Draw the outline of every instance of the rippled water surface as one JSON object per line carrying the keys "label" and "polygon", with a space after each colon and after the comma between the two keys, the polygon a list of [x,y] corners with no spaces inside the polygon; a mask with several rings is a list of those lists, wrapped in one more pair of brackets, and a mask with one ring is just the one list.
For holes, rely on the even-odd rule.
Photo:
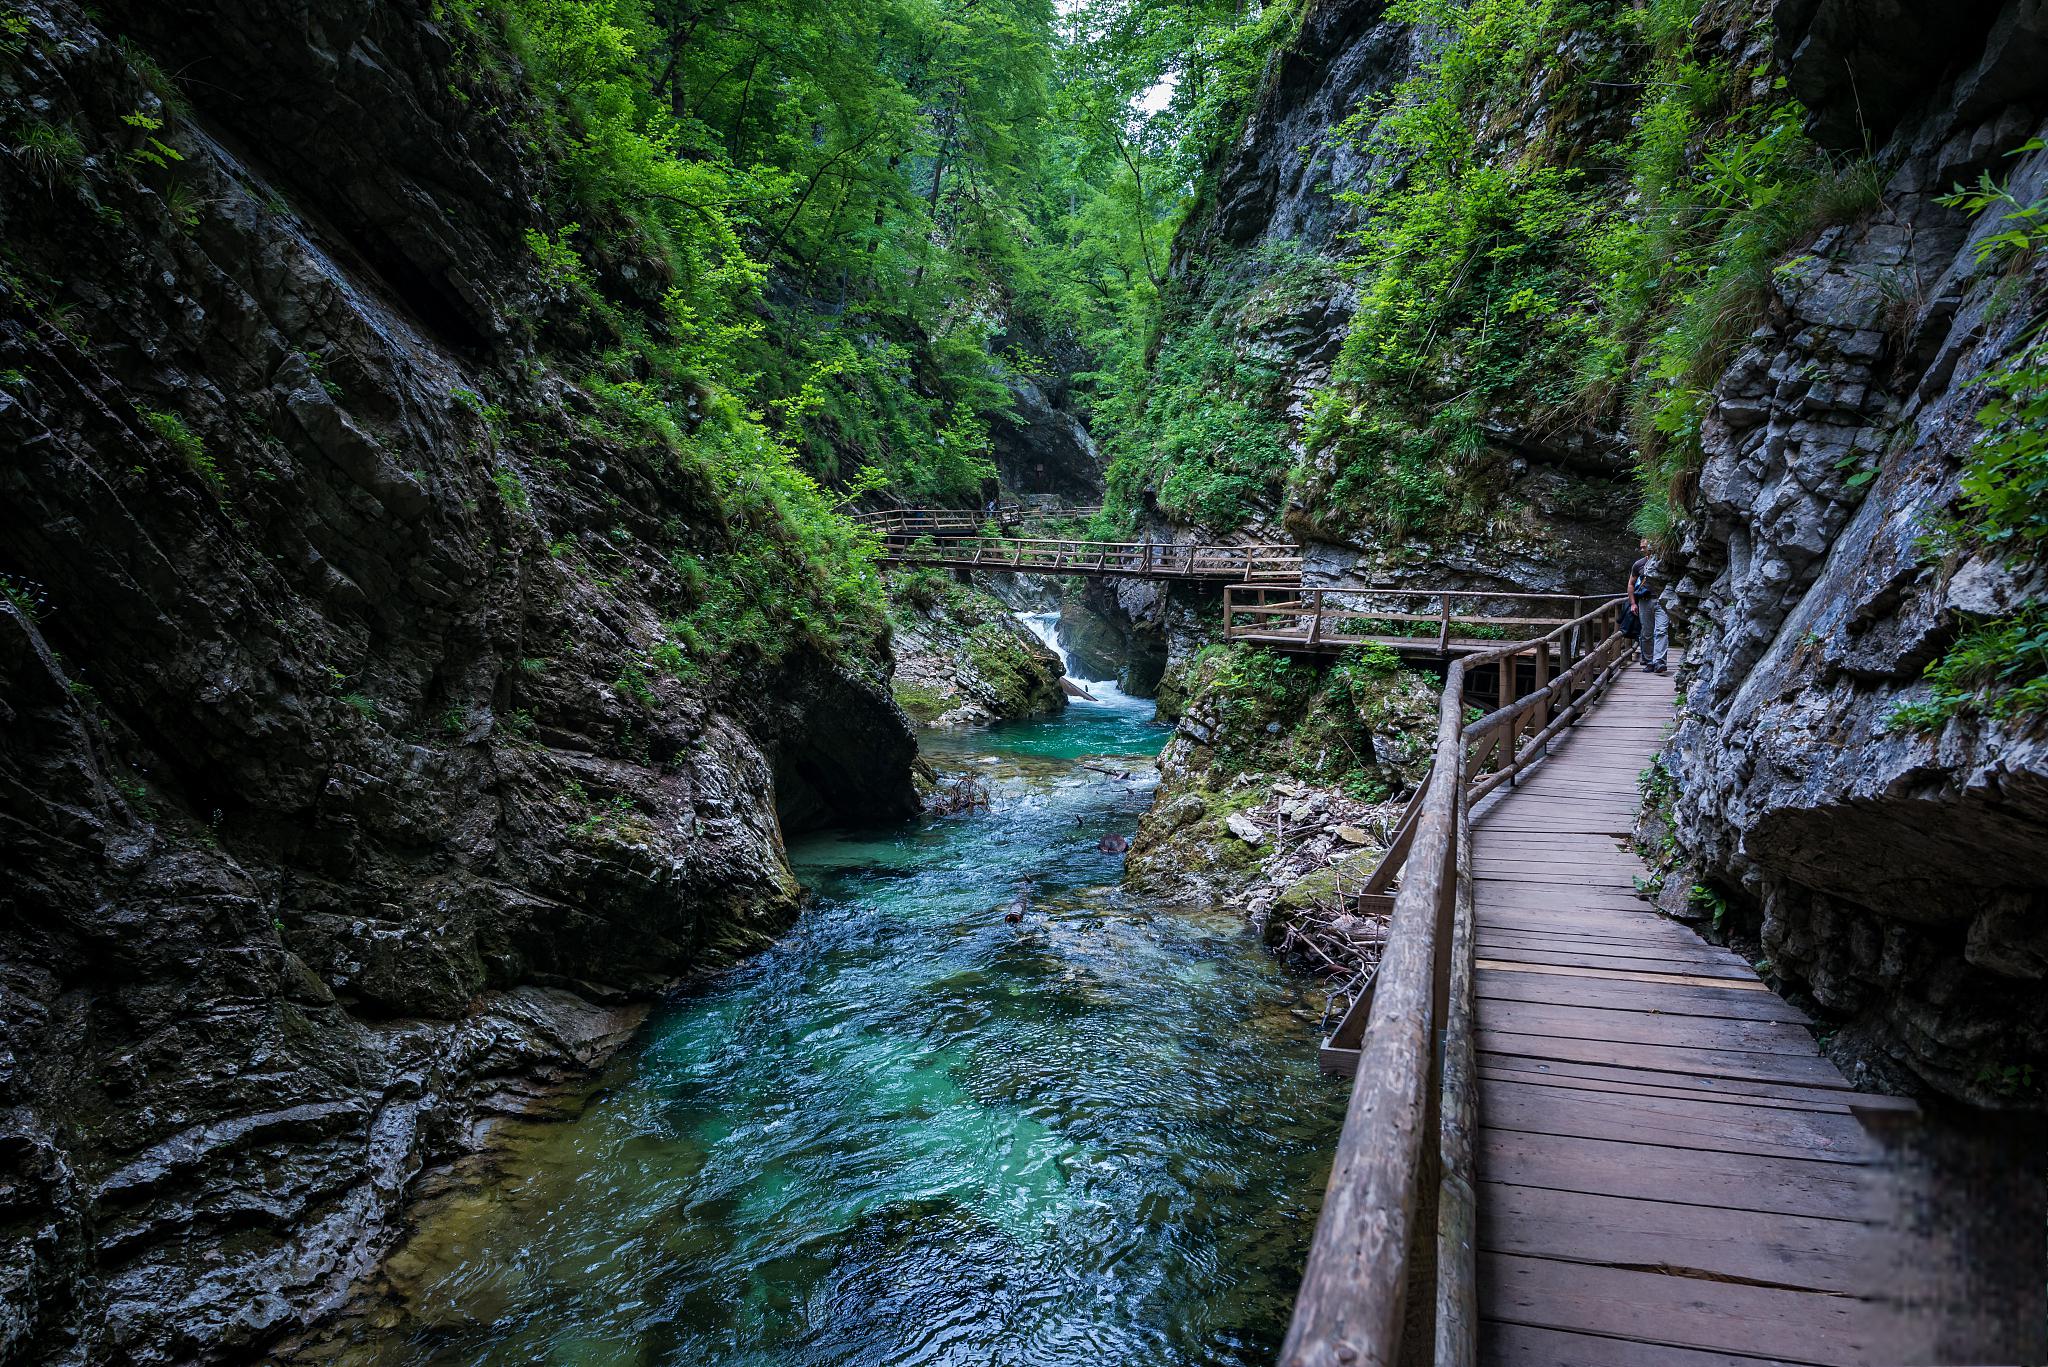
{"label": "rippled water surface", "polygon": [[[1185,914],[1122,896],[1119,857],[1096,850],[1103,833],[1130,833],[1150,796],[1150,758],[1164,739],[1145,706],[1118,698],[1056,719],[926,740],[934,764],[987,779],[991,808],[880,833],[808,840],[791,853],[817,900],[780,945],[652,1019],[577,1119],[518,1127],[496,1175],[429,1204],[420,1231],[389,1263],[390,1295],[320,1359],[357,1364],[813,1364],[1105,1364],[1265,1364],[1278,1349],[1341,1114],[1342,1090],[1314,1073],[1312,1028],[1320,1000],[1280,975],[1235,917]],[[1004,921],[1029,877],[1029,910],[1017,925]]]}

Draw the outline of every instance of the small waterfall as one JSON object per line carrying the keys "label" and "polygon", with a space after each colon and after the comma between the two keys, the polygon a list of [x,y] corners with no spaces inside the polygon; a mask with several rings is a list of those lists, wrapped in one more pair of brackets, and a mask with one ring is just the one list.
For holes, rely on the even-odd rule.
{"label": "small waterfall", "polygon": [[1016,612],[1015,616],[1026,628],[1058,656],[1065,679],[1082,693],[1069,697],[1073,704],[1118,707],[1139,705],[1141,700],[1129,698],[1115,680],[1092,680],[1079,677],[1074,672],[1070,653],[1058,639],[1057,626],[1060,614],[1057,610]]}

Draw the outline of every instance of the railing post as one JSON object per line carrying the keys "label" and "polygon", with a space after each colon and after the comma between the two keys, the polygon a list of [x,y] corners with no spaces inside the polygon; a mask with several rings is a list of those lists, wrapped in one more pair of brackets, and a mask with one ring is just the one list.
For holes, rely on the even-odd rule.
{"label": "railing post", "polygon": [[1323,589],[1311,589],[1305,591],[1311,596],[1312,614],[1307,644],[1314,646],[1320,643],[1323,629]]}
{"label": "railing post", "polygon": [[[1519,669],[1520,651],[1511,651],[1500,659],[1501,681],[1500,707],[1506,707],[1519,700]],[[1518,714],[1508,719],[1505,738],[1510,786],[1517,786],[1522,760],[1519,742],[1523,731],[1524,715]]]}
{"label": "railing post", "polygon": [[1438,655],[1448,658],[1448,649],[1451,625],[1451,595],[1449,590],[1445,590],[1441,596],[1440,611],[1440,627],[1438,643]]}

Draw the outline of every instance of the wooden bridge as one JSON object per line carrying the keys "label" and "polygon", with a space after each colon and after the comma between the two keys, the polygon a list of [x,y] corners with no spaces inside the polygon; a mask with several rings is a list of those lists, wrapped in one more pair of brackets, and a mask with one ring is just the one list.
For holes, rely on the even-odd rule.
{"label": "wooden bridge", "polygon": [[1224,590],[1223,617],[1225,638],[1295,652],[1334,654],[1365,643],[1385,645],[1406,653],[1450,657],[1497,651],[1503,640],[1525,639],[1576,622],[1604,597],[1462,589],[1379,587],[1345,588],[1309,587],[1296,584],[1233,584]]}
{"label": "wooden bridge", "polygon": [[[1908,1304],[1917,1252],[1872,1123],[1912,1103],[1857,1093],[1817,1050],[1808,1019],[1769,990],[1740,957],[1657,915],[1635,892],[1644,869],[1627,844],[1637,806],[1636,776],[1658,750],[1674,709],[1671,682],[1634,669],[1613,601],[1556,626],[1539,639],[1467,651],[1448,666],[1434,765],[1363,896],[1368,908],[1392,913],[1378,976],[1323,1047],[1324,1064],[1356,1080],[1282,1363],[1287,1367],[1353,1367],[1410,1362],[1754,1367],[1759,1363],[1899,1363],[1937,1360]],[[1467,724],[1467,679],[1483,668],[1498,680],[1493,710]]]}
{"label": "wooden bridge", "polygon": [[[928,566],[953,569],[1215,582],[1298,584],[1303,570],[1300,547],[1280,544],[1125,542],[984,534],[991,521],[1000,529],[1021,524],[1021,510],[998,508],[995,518],[960,510],[900,509],[855,515],[856,520],[880,533],[883,543],[882,565],[889,566]],[[1096,510],[1076,510],[1074,517]]]}

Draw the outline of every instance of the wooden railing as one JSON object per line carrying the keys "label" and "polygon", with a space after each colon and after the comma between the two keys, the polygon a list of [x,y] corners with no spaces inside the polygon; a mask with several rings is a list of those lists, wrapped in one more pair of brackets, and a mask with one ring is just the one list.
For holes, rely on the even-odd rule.
{"label": "wooden railing", "polygon": [[1186,578],[1298,586],[1302,562],[1301,549],[1290,545],[1205,545],[1141,542],[1104,542],[1074,539],[965,536],[926,540],[890,535],[884,550],[884,562],[1047,573],[1073,573],[1152,578]]}
{"label": "wooden railing", "polygon": [[[1473,920],[1471,805],[1501,783],[1511,783],[1557,733],[1584,715],[1626,663],[1629,640],[1618,632],[1623,600],[1617,598],[1529,639],[1473,653],[1448,665],[1434,761],[1363,895],[1383,899],[1398,871],[1386,947],[1374,983],[1353,1004],[1324,1053],[1344,1057],[1346,1029],[1353,1029],[1354,1087],[1281,1363],[1286,1367],[1388,1367],[1396,1362],[1432,1360],[1440,1367],[1469,1367],[1476,1359],[1477,1322],[1474,1243],[1477,1218],[1473,1147],[1476,1118],[1472,1022]],[[1485,665],[1498,669],[1500,706],[1470,724],[1464,721],[1466,675]]]}
{"label": "wooden railing", "polygon": [[1572,623],[1595,598],[1566,594],[1384,587],[1348,588],[1293,588],[1271,585],[1243,585],[1226,589],[1223,608],[1225,638],[1298,649],[1329,650],[1393,638],[1432,641],[1439,654],[1488,649],[1493,641],[1526,637],[1532,632]]}
{"label": "wooden railing", "polygon": [[1021,504],[1003,503],[998,506],[992,518],[984,511],[961,509],[894,508],[855,512],[848,515],[855,521],[888,536],[945,536],[978,534],[991,522],[1004,529],[1020,525],[1035,515],[1047,520],[1087,520],[1101,511],[1101,504],[1047,509],[1040,513]]}
{"label": "wooden railing", "polygon": [[951,536],[976,536],[991,522],[1005,528],[1019,525],[1023,519],[1023,510],[1017,505],[1005,504],[998,507],[992,518],[985,511],[936,509],[886,509],[852,513],[851,519],[888,537]]}

